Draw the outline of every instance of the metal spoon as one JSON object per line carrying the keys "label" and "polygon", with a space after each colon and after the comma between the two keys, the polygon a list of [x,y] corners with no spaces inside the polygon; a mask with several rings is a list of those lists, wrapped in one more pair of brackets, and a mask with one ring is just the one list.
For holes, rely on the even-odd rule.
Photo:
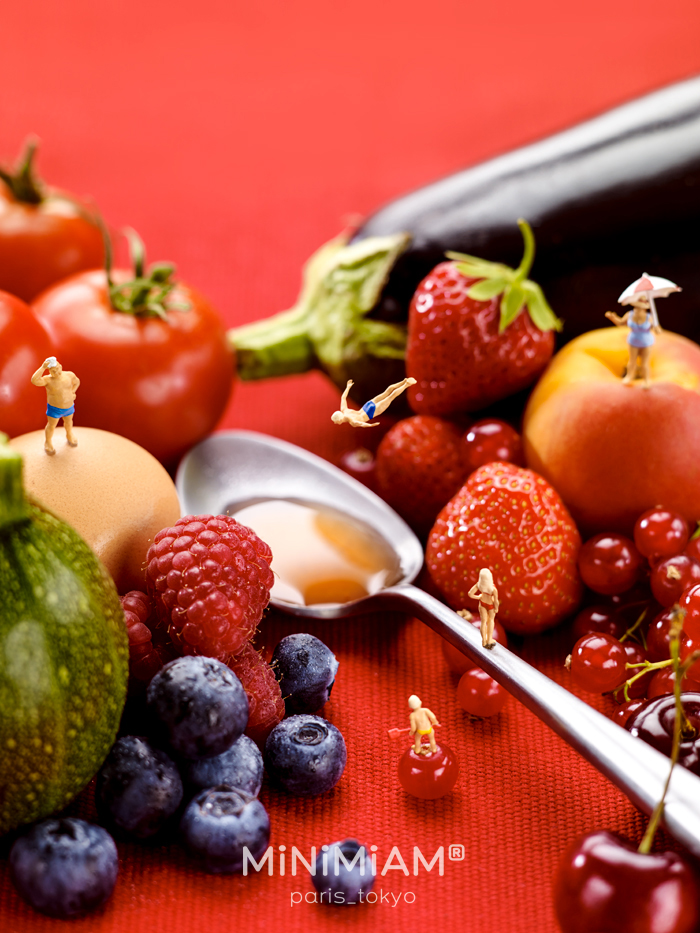
{"label": "metal spoon", "polygon": [[[300,617],[335,619],[381,610],[399,610],[420,618],[449,642],[465,653],[614,783],[643,811],[650,814],[662,795],[669,768],[668,758],[633,736],[500,645],[490,650],[482,648],[479,630],[431,596],[412,584],[423,563],[423,548],[409,527],[386,503],[354,479],[322,459],[290,443],[253,432],[235,431],[212,435],[187,454],[179,468],[176,481],[183,514],[229,514],[257,501],[284,499],[330,508],[368,526],[379,534],[395,554],[400,566],[400,579],[375,594],[348,603],[304,606],[272,599],[274,607]],[[668,831],[694,853],[700,857],[700,777],[681,767],[675,768],[666,798],[663,819]]]}

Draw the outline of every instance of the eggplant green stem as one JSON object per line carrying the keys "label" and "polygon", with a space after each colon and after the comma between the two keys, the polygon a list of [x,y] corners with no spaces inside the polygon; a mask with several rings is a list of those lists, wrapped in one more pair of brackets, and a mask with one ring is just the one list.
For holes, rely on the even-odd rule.
{"label": "eggplant green stem", "polygon": [[402,233],[384,237],[372,237],[350,245],[344,235],[327,243],[311,257],[304,269],[302,289],[295,306],[272,317],[230,330],[227,335],[229,345],[235,353],[238,374],[245,381],[305,372],[314,368],[322,369],[340,387],[344,388],[353,366],[359,360],[404,359],[407,328],[369,317],[399,254],[406,248],[410,238]]}
{"label": "eggplant green stem", "polygon": [[29,518],[29,510],[22,483],[23,460],[20,454],[9,447],[7,435],[0,433],[0,534],[6,528]]}

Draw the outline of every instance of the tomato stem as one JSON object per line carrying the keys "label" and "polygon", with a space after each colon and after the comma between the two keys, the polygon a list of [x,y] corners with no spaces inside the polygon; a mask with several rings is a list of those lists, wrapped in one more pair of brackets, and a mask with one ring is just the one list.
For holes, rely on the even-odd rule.
{"label": "tomato stem", "polygon": [[33,161],[38,147],[38,141],[36,137],[30,137],[26,140],[24,151],[14,171],[14,172],[0,167],[0,178],[7,186],[16,200],[24,203],[38,205],[44,200],[43,186],[34,173]]}

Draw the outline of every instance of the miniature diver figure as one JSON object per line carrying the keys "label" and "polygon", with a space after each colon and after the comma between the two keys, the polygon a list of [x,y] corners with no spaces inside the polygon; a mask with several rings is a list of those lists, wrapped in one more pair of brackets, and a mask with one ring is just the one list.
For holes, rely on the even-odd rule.
{"label": "miniature diver figure", "polygon": [[377,426],[380,422],[372,422],[372,418],[384,412],[395,398],[399,396],[407,387],[416,383],[416,379],[408,377],[398,383],[393,384],[381,393],[370,400],[359,410],[349,408],[347,404],[347,396],[354,382],[349,379],[341,398],[340,409],[332,413],[331,420],[336,424],[347,423],[354,427],[364,427]]}

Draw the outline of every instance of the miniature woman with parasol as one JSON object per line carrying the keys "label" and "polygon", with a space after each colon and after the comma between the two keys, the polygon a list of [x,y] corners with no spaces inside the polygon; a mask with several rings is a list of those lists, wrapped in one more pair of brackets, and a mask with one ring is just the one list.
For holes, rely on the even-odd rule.
{"label": "miniature woman with parasol", "polygon": [[655,341],[655,335],[661,331],[654,301],[654,297],[666,297],[673,292],[681,291],[680,287],[667,279],[644,273],[641,277],[625,289],[618,299],[618,303],[632,306],[632,310],[627,312],[621,317],[613,312],[606,312],[606,317],[618,326],[627,326],[629,330],[627,341],[629,348],[629,359],[623,385],[630,385],[638,375],[644,382],[644,388],[649,388],[649,365],[650,351]]}

